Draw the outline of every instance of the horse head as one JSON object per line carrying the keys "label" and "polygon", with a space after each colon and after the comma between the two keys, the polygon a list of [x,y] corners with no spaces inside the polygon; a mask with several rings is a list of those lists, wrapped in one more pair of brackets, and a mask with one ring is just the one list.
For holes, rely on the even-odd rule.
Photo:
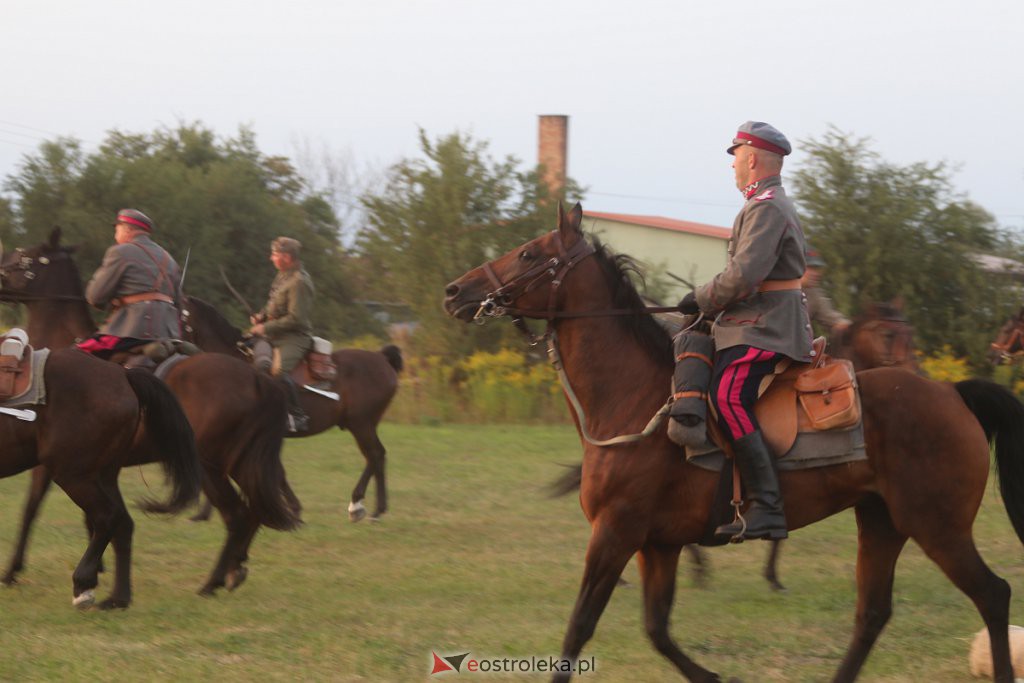
{"label": "horse head", "polygon": [[990,344],[989,359],[993,365],[998,365],[1004,362],[1009,362],[1024,353],[1024,306],[1017,313],[1009,318],[1001,327],[994,341]]}
{"label": "horse head", "polygon": [[18,248],[4,254],[0,264],[0,300],[12,302],[27,302],[37,300],[55,299],[64,300],[69,299],[82,300],[83,296],[80,277],[72,256],[77,247],[60,244],[62,232],[60,227],[55,227],[46,242],[27,248]]}
{"label": "horse head", "polygon": [[897,299],[890,302],[876,302],[868,306],[863,313],[854,320],[844,335],[837,356],[848,358],[853,361],[856,369],[861,370],[878,367],[903,367],[916,371],[918,367],[913,342],[913,329],[903,314],[901,301]]}
{"label": "horse head", "polygon": [[564,276],[582,260],[594,253],[594,249],[584,237],[580,227],[583,213],[578,202],[567,214],[559,203],[558,212],[558,225],[556,229],[509,251],[497,258],[469,271],[446,287],[443,306],[448,315],[467,322],[509,314],[529,317],[550,318],[561,306],[560,291]]}

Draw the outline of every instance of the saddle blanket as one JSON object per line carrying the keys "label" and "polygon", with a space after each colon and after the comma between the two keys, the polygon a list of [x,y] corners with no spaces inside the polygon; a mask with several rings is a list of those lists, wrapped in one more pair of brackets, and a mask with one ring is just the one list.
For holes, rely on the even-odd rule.
{"label": "saddle blanket", "polygon": [[[867,459],[863,429],[863,422],[859,421],[854,427],[836,430],[799,432],[791,449],[784,455],[775,460],[780,471],[800,470],[858,461]],[[701,447],[695,448],[686,447],[686,457],[690,463],[711,471],[721,471],[725,458],[724,452],[711,442]]]}
{"label": "saddle blanket", "polygon": [[46,404],[46,389],[43,377],[46,361],[50,353],[50,348],[32,350],[30,370],[32,379],[28,387],[23,393],[1,402],[0,407],[9,408],[20,408],[26,406]]}

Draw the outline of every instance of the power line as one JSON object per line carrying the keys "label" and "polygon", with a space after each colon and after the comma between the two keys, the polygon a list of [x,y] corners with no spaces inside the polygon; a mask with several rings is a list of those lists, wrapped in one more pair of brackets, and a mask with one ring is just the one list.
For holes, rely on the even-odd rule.
{"label": "power line", "polygon": [[726,207],[735,208],[737,203],[720,203],[694,200],[678,197],[663,197],[625,194],[591,191],[587,191],[588,196],[589,195],[630,199],[648,200],[668,202],[684,204],[691,204],[718,207]]}

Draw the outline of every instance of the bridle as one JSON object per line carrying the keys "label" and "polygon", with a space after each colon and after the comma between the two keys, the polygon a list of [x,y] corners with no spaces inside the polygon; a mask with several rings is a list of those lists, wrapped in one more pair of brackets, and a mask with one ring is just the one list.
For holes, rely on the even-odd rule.
{"label": "bridle", "polygon": [[[550,258],[546,261],[535,265],[504,283],[493,269],[492,262],[487,262],[481,267],[495,289],[488,293],[474,316],[474,320],[479,320],[483,317],[500,317],[506,315],[518,317],[544,318],[550,320],[556,317],[561,317],[554,307],[558,289],[562,283],[566,274],[580,262],[594,253],[594,247],[586,240],[581,238],[567,251],[562,242],[560,234],[556,232],[554,237],[558,250],[558,255]],[[546,283],[550,283],[547,311],[541,311],[513,308],[512,303]]]}
{"label": "bridle", "polygon": [[0,259],[0,299],[10,301],[39,301],[44,300],[83,301],[85,297],[78,295],[42,294],[4,289],[3,282],[9,276],[16,273],[21,273],[26,280],[34,280],[38,276],[37,271],[33,269],[36,264],[45,268],[50,265],[53,261],[50,257],[43,255],[36,257],[28,256],[23,248],[16,248],[14,252],[20,256],[12,264],[6,265]]}
{"label": "bridle", "polygon": [[[473,318],[480,325],[489,317],[511,316],[513,324],[525,335],[534,346],[545,340],[550,361],[557,372],[566,395],[578,418],[580,433],[586,441],[597,446],[609,446],[633,443],[647,437],[657,429],[668,413],[672,400],[671,395],[640,433],[621,435],[601,440],[593,438],[587,429],[585,414],[572,388],[562,362],[553,323],[555,319],[627,315],[677,311],[677,307],[643,307],[635,309],[614,309],[566,312],[555,310],[557,292],[567,274],[582,261],[595,253],[594,247],[582,236],[570,249],[565,249],[559,232],[555,232],[553,238],[558,246],[558,255],[532,267],[503,283],[489,261],[481,267],[495,289],[485,296]],[[516,300],[545,284],[551,285],[546,310],[521,309],[513,306]],[[543,335],[537,336],[525,325],[524,318],[547,319],[547,328]],[[698,316],[694,325],[699,323],[703,316]]]}
{"label": "bridle", "polygon": [[[556,231],[553,238],[558,248],[558,255],[536,265],[517,275],[507,282],[503,282],[494,270],[493,261],[484,263],[481,267],[494,288],[481,302],[472,320],[482,325],[487,317],[511,316],[514,326],[530,338],[532,346],[553,336],[552,322],[556,319],[676,312],[677,308],[673,306],[650,306],[630,308],[577,311],[555,311],[557,293],[567,274],[577,265],[596,252],[591,243],[582,237],[569,249],[564,248],[560,233]],[[522,309],[512,305],[519,299],[546,284],[550,285],[546,310]],[[530,332],[523,322],[523,318],[542,319],[549,321],[546,332],[539,337]]]}

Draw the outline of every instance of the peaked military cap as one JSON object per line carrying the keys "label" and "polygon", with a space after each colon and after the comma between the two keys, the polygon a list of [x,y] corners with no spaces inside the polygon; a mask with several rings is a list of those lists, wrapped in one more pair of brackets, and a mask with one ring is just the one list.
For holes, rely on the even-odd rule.
{"label": "peaked military cap", "polygon": [[117,215],[117,223],[126,223],[143,229],[148,232],[152,232],[154,225],[152,220],[142,212],[134,209],[121,209]]}
{"label": "peaked military cap", "polygon": [[742,145],[748,145],[784,156],[791,153],[792,148],[786,137],[774,127],[767,123],[754,121],[747,121],[740,126],[727,152],[734,155],[736,148]]}
{"label": "peaked military cap", "polygon": [[281,236],[272,241],[271,246],[271,251],[289,254],[296,258],[299,256],[301,248],[301,242],[293,238]]}

